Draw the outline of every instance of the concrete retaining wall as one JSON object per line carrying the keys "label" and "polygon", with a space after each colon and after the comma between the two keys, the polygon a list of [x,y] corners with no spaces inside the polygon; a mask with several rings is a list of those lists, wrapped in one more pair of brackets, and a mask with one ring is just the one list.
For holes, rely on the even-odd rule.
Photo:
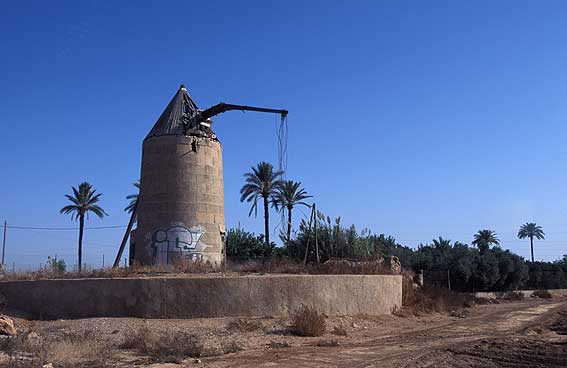
{"label": "concrete retaining wall", "polygon": [[[495,299],[499,299],[504,298],[508,295],[513,292],[523,294],[524,297],[531,297],[536,290],[519,290],[515,291],[491,292],[478,292],[474,293],[474,296],[480,298]],[[548,289],[547,291],[554,297],[567,296],[567,289]]]}
{"label": "concrete retaining wall", "polygon": [[303,304],[311,306],[328,315],[387,314],[402,304],[402,276],[390,275],[268,275],[262,276],[200,277],[166,277],[122,279],[87,279],[65,280],[13,281],[0,282],[0,293],[5,297],[9,307],[30,313],[39,318],[125,317],[162,318],[189,318],[239,316],[284,316],[290,314]]}

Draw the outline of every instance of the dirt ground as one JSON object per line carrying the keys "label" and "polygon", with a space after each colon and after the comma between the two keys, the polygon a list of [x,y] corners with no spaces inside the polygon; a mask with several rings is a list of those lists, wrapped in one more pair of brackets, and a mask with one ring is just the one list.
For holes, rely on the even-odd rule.
{"label": "dirt ground", "polygon": [[[544,299],[531,298],[526,300],[483,305],[455,311],[446,315],[438,314],[416,317],[383,316],[379,317],[336,317],[327,319],[327,333],[320,337],[298,337],[289,332],[289,321],[281,319],[239,319],[229,318],[181,320],[148,320],[128,318],[97,318],[77,320],[31,321],[16,313],[11,313],[18,329],[30,338],[58,341],[70,336],[86,336],[94,342],[88,344],[88,348],[95,346],[94,341],[103,341],[104,348],[93,351],[98,356],[104,355],[104,359],[99,361],[110,367],[211,367],[427,367],[567,367],[567,298]],[[202,344],[201,357],[170,363],[157,362],[134,348],[122,349],[127,336],[139,330],[169,333],[181,331],[195,335]],[[81,357],[88,355],[85,351],[75,352],[75,366],[88,366],[80,364]],[[74,366],[73,359],[67,357],[60,366]],[[54,359],[56,368],[58,357],[52,355],[50,359]]]}

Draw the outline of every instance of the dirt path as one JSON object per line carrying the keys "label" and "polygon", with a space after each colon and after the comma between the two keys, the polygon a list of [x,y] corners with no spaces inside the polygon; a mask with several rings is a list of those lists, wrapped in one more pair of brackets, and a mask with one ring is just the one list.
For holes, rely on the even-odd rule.
{"label": "dirt path", "polygon": [[[238,367],[400,367],[455,367],[460,368],[483,367],[567,367],[567,298],[546,300],[538,299],[483,305],[455,311],[452,315],[440,314],[406,318],[394,316],[364,317],[333,317],[327,319],[327,333],[321,337],[301,337],[290,334],[289,319],[267,318],[166,319],[108,318],[96,318],[72,320],[34,321],[12,315],[25,341],[40,342],[50,354],[47,360],[68,362],[67,366],[82,366],[86,358],[107,362],[105,366],[119,368],[136,366],[156,368],[193,367],[219,368]],[[198,355],[205,356],[197,362],[190,358],[172,363],[162,363],[171,359],[156,359],[138,348],[151,341],[151,336],[169,339],[164,348],[185,349],[185,344],[178,342],[179,333],[190,334],[200,343],[190,356]],[[12,356],[25,357],[23,344]],[[133,336],[140,340],[128,348],[124,341],[132,340]],[[333,334],[334,329],[346,332],[346,336]],[[0,358],[8,359],[10,355],[3,354],[0,346]],[[0,366],[13,367],[10,361],[3,366],[0,360]]]}
{"label": "dirt path", "polygon": [[376,331],[375,337],[346,341],[337,347],[300,346],[281,349],[260,349],[232,354],[214,362],[206,362],[209,367],[376,367],[556,367],[567,367],[567,336],[556,335],[545,328],[546,324],[557,316],[558,311],[567,310],[567,302],[556,300],[547,301],[531,300],[521,302],[481,306],[472,309],[466,318],[441,319],[433,322],[427,327],[399,330],[384,325],[383,331]]}

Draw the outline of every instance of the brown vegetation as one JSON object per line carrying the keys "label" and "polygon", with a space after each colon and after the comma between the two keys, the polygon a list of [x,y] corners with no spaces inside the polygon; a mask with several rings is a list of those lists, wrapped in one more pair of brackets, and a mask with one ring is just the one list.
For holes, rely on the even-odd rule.
{"label": "brown vegetation", "polygon": [[246,332],[250,332],[262,329],[263,327],[262,323],[258,320],[242,319],[236,319],[228,322],[227,328],[229,331]]}
{"label": "brown vegetation", "polygon": [[333,329],[332,333],[338,336],[347,336],[347,333],[346,329],[342,326],[335,326]]}
{"label": "brown vegetation", "polygon": [[404,274],[402,278],[402,305],[412,305],[415,301],[414,302],[415,296],[415,289],[418,285],[414,283],[413,275],[409,274]]}
{"label": "brown vegetation", "polygon": [[243,346],[235,341],[229,341],[227,342],[223,342],[221,345],[221,354],[217,355],[234,353],[243,350]]}
{"label": "brown vegetation", "polygon": [[552,298],[552,294],[547,290],[537,290],[533,292],[532,296],[544,299],[550,299]]}
{"label": "brown vegetation", "polygon": [[[479,303],[477,299],[456,303],[444,300],[453,293],[436,294],[439,290],[432,289],[418,290],[412,298],[433,311],[447,309],[448,313],[436,313],[425,317],[397,318],[390,316],[352,316],[326,317],[319,314],[320,320],[329,325],[329,333],[319,337],[306,337],[291,335],[290,320],[275,318],[224,318],[185,320],[146,320],[130,318],[96,318],[80,320],[29,321],[13,316],[20,335],[15,337],[0,337],[0,367],[35,368],[51,362],[54,368],[156,366],[163,362],[182,362],[183,366],[193,366],[194,357],[187,354],[183,344],[196,342],[202,365],[209,367],[244,366],[274,364],[288,367],[327,364],[326,362],[341,362],[344,366],[371,365],[378,361],[384,366],[406,365],[408,359],[417,362],[425,362],[432,366],[494,366],[488,360],[502,357],[524,361],[531,348],[528,342],[553,338],[555,342],[558,335],[542,333],[548,329],[560,334],[567,334],[565,308],[557,310],[564,298],[557,296],[555,303],[533,297],[521,303],[503,303],[484,306],[474,310],[460,308]],[[550,339],[546,345],[540,344],[534,357],[541,361],[549,361],[556,354],[565,354]],[[492,344],[496,336],[502,342],[503,331],[509,331],[514,338],[500,346]],[[445,308],[431,305],[440,299]],[[461,365],[456,364],[471,358],[473,363]],[[494,346],[498,349],[498,354],[491,352]]]}
{"label": "brown vegetation", "polygon": [[299,310],[294,313],[292,320],[292,331],[296,334],[300,336],[319,336],[323,335],[326,331],[326,324],[325,317],[314,309],[308,306],[304,305]]}
{"label": "brown vegetation", "polygon": [[68,336],[59,339],[51,340],[32,332],[27,334],[21,334],[17,336],[8,337],[1,340],[0,350],[9,355],[8,361],[4,366],[0,364],[0,367],[35,367],[50,363],[57,367],[64,368],[79,367],[106,367],[112,356],[111,350],[104,341],[92,333]]}
{"label": "brown vegetation", "polygon": [[133,265],[127,268],[122,267],[87,270],[80,272],[62,272],[51,267],[47,267],[31,272],[8,273],[2,276],[4,280],[15,280],[70,279],[95,278],[130,278],[156,276],[167,274],[198,274],[226,272],[231,273],[302,274],[359,274],[378,275],[391,274],[390,268],[381,262],[375,261],[358,262],[345,260],[338,262],[330,262],[319,264],[309,264],[305,265],[282,258],[273,258],[265,261],[251,260],[237,263],[229,262],[225,268],[216,268],[208,262],[196,261],[181,258],[175,260],[169,265],[143,266]]}
{"label": "brown vegetation", "polygon": [[555,319],[552,324],[551,323],[550,329],[560,335],[567,335],[567,311],[565,310],[558,312],[558,313]]}
{"label": "brown vegetation", "polygon": [[195,335],[180,331],[161,331],[157,332],[146,327],[137,330],[133,330],[128,333],[119,348],[136,350],[141,354],[149,356],[153,360],[157,362],[179,362],[188,357],[199,357],[203,354],[204,346],[199,342],[199,338]]}
{"label": "brown vegetation", "polygon": [[133,265],[127,268],[122,267],[87,270],[80,272],[63,272],[56,270],[51,267],[46,267],[36,271],[30,272],[26,272],[8,273],[2,276],[4,280],[31,280],[54,279],[71,279],[94,278],[114,278],[141,277],[166,274],[191,274],[217,272],[220,270],[214,268],[209,262],[196,261],[179,259],[168,265],[143,266]]}
{"label": "brown vegetation", "polygon": [[476,302],[477,298],[462,293],[452,292],[447,289],[434,287],[422,288],[413,288],[403,287],[403,306],[402,310],[396,310],[393,314],[400,316],[405,316],[408,314],[419,315],[431,313],[447,313],[459,308],[467,308],[473,306]]}
{"label": "brown vegetation", "polygon": [[318,340],[314,345],[318,347],[338,347],[339,345],[339,343],[337,339],[325,339],[321,340]]}
{"label": "brown vegetation", "polygon": [[285,348],[289,348],[291,345],[286,341],[280,342],[276,341],[272,341],[267,345],[271,348],[276,349]]}
{"label": "brown vegetation", "polygon": [[502,299],[512,301],[516,301],[523,300],[524,298],[524,294],[520,292],[512,291],[505,293],[505,294]]}
{"label": "brown vegetation", "polygon": [[235,263],[230,261],[227,268],[233,272],[246,273],[264,273],[287,274],[356,274],[383,275],[392,273],[389,266],[378,260],[363,261],[339,260],[331,260],[327,262],[318,264],[306,264],[298,263],[285,258],[272,258],[268,260],[251,260]]}

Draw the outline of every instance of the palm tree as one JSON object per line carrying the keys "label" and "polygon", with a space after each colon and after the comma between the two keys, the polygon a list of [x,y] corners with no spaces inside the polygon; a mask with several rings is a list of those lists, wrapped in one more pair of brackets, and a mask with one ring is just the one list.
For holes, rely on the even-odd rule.
{"label": "palm tree", "polygon": [[518,238],[521,239],[530,238],[531,253],[531,257],[532,263],[534,262],[533,239],[536,238],[539,240],[545,239],[545,234],[541,226],[539,226],[535,223],[526,223],[519,228],[518,234]]}
{"label": "palm tree", "polygon": [[481,254],[482,254],[493,244],[498,245],[500,244],[497,235],[493,230],[480,230],[474,235],[474,239],[472,243],[478,247]]}
{"label": "palm tree", "polygon": [[292,221],[292,210],[297,205],[302,205],[310,207],[309,203],[304,202],[305,199],[312,198],[301,186],[301,182],[295,182],[291,180],[284,180],[277,189],[277,191],[274,202],[275,207],[280,211],[287,209],[287,242],[290,242]]}
{"label": "palm tree", "polygon": [[[138,192],[134,194],[126,195],[126,199],[130,200],[128,206],[124,208],[124,212],[125,211],[130,214],[133,212],[136,207],[136,206],[138,199],[140,187],[140,180],[138,180],[132,184],[137,188]],[[137,220],[137,214],[135,214],[134,222],[138,221]]]}
{"label": "palm tree", "polygon": [[451,240],[445,239],[440,236],[439,237],[438,239],[434,239],[432,240],[432,244],[434,247],[439,249],[444,248],[444,249],[451,248]]}
{"label": "palm tree", "polygon": [[269,203],[274,201],[276,197],[278,188],[281,184],[281,171],[274,171],[272,164],[262,161],[255,167],[251,167],[252,171],[244,174],[245,179],[245,183],[240,191],[241,196],[240,201],[252,202],[252,206],[249,213],[249,217],[254,210],[255,217],[257,213],[257,203],[259,198],[263,198],[264,210],[265,234],[266,245],[269,245]]}
{"label": "palm tree", "polygon": [[82,245],[85,217],[86,215],[87,219],[90,211],[100,218],[102,218],[108,214],[97,204],[100,199],[101,193],[96,194],[96,190],[93,189],[92,185],[87,182],[79,184],[78,189],[72,186],[73,195],[64,195],[72,204],[64,207],[60,210],[60,214],[71,214],[71,220],[79,220],[78,260],[78,271],[81,272],[82,268]]}

